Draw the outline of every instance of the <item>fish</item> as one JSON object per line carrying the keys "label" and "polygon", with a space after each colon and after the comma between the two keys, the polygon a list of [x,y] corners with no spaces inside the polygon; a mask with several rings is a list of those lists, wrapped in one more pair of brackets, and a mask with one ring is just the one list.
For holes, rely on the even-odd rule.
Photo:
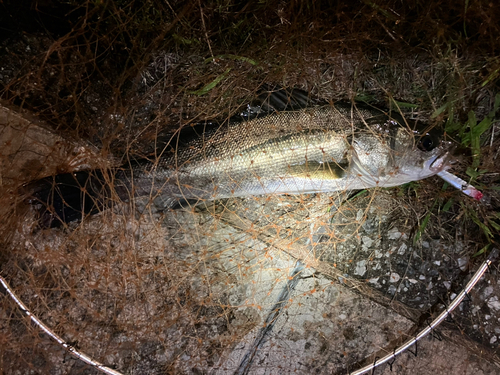
{"label": "fish", "polygon": [[170,136],[163,146],[157,158],[133,160],[118,168],[107,170],[87,170],[47,177],[30,184],[31,194],[28,202],[38,205],[41,227],[54,227],[106,209],[114,201],[129,202],[145,199],[161,211],[187,203],[191,204],[233,197],[245,197],[275,194],[310,194],[396,186],[435,175],[449,168],[451,156],[448,143],[444,142],[441,134],[396,113],[386,111],[363,103],[339,102],[332,103],[309,100],[308,94],[300,90],[279,89],[269,92],[260,105],[250,105],[238,115],[221,122],[205,122],[186,126]]}

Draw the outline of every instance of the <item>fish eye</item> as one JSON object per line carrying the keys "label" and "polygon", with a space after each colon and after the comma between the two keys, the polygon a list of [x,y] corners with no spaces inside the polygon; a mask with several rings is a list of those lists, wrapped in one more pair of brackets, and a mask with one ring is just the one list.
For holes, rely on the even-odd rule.
{"label": "fish eye", "polygon": [[417,146],[420,150],[425,151],[430,151],[434,149],[438,144],[437,140],[432,137],[431,135],[427,134],[421,138]]}

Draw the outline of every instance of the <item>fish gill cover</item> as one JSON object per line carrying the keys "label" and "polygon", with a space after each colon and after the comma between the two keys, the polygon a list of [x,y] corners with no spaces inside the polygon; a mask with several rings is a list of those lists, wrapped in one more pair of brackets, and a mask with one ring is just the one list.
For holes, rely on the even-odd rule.
{"label": "fish gill cover", "polygon": [[[0,3],[1,187],[1,275],[30,311],[73,348],[124,374],[209,373],[348,373],[387,354],[426,325],[455,298],[487,254],[498,245],[498,122],[498,5],[487,2],[416,2],[410,5],[397,2],[260,2],[204,1],[181,2],[119,1]],[[419,344],[380,371],[394,367],[400,373],[496,373],[500,310],[496,266],[492,267],[450,319]],[[74,358],[28,320],[8,294],[1,295],[0,367],[4,373],[98,373],[98,369]],[[479,187],[488,198],[478,203],[434,177],[389,189],[380,186],[342,185],[340,189],[318,189],[354,173],[363,183],[403,174],[405,165],[422,165],[418,157],[442,150],[453,151],[452,172]],[[40,212],[58,213],[53,196],[70,187],[58,207],[65,207],[71,196],[84,201],[62,224],[57,216],[39,217]],[[344,123],[327,134],[313,122],[340,106]],[[264,105],[255,98],[279,86],[292,95],[274,96]],[[260,181],[249,194],[235,194],[247,180]],[[214,175],[223,158],[235,163]],[[55,193],[33,198],[33,187]],[[287,186],[286,192],[264,180],[264,176]],[[324,143],[333,139],[332,146],[324,155]],[[315,179],[315,185],[306,189],[303,182]]]}

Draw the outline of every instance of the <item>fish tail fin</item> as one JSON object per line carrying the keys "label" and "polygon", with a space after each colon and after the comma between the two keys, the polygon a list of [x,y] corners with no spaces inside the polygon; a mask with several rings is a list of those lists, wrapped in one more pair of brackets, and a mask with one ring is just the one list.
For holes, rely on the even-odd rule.
{"label": "fish tail fin", "polygon": [[38,210],[39,225],[44,228],[57,227],[99,212],[104,208],[109,205],[110,199],[110,190],[109,185],[106,181],[106,173],[102,170],[87,170],[71,173],[61,174],[45,178],[31,183],[25,187],[25,192],[29,195],[28,202]]}

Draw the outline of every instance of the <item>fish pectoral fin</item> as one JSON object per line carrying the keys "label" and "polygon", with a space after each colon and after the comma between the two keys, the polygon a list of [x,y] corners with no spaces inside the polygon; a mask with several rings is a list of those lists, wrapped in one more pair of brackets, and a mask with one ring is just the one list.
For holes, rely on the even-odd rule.
{"label": "fish pectoral fin", "polygon": [[363,182],[365,188],[373,187],[378,186],[379,175],[372,172],[365,166],[359,157],[356,151],[354,149],[351,155],[351,173]]}
{"label": "fish pectoral fin", "polygon": [[289,174],[294,177],[308,178],[315,179],[326,180],[339,179],[345,176],[348,167],[347,163],[325,162],[321,162],[311,161],[303,164],[289,166]]}

